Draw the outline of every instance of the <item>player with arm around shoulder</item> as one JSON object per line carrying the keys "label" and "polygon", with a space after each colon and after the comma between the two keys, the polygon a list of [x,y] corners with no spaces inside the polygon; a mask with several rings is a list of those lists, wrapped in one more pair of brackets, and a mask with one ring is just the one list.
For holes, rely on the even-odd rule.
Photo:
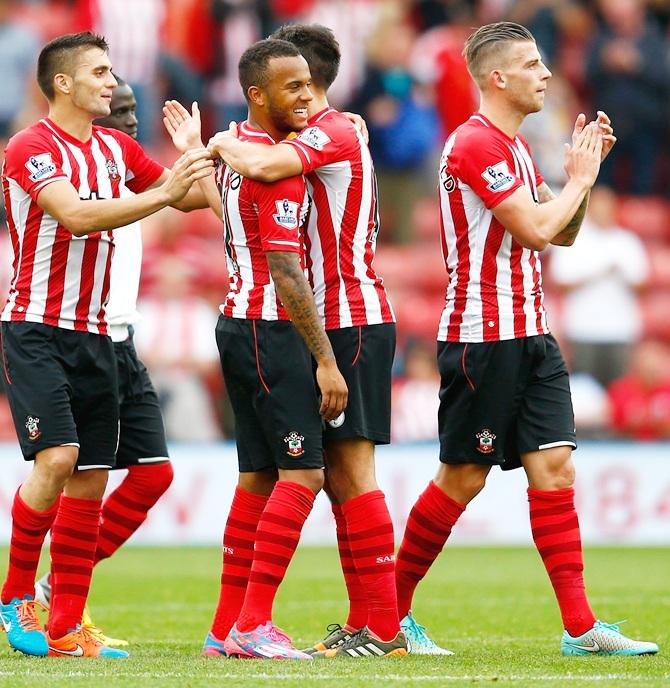
{"label": "player with arm around shoulder", "polygon": [[225,134],[214,137],[208,146],[232,167],[253,178],[269,181],[300,173],[305,174],[312,205],[307,231],[308,267],[317,307],[350,392],[348,406],[342,420],[325,427],[326,490],[333,507],[350,605],[348,620],[308,650],[317,657],[406,655],[408,643],[400,627],[395,601],[393,528],[383,493],[379,489],[375,475],[375,445],[390,442],[390,405],[391,371],[395,348],[395,316],[381,279],[375,272],[373,262],[379,225],[377,187],[372,159],[362,134],[351,123],[348,117],[329,106],[327,92],[338,73],[340,48],[331,30],[319,25],[288,25],[275,31],[274,37],[290,41],[298,47],[310,66],[314,98],[309,104],[309,122],[297,135],[266,151]]}
{"label": "player with arm around shoulder", "polygon": [[549,331],[543,300],[540,253],[549,243],[570,245],[577,235],[601,161],[616,140],[605,112],[586,125],[584,114],[577,117],[572,142],[565,150],[566,187],[554,198],[537,170],[527,143],[516,133],[525,116],[542,108],[550,72],[544,65],[532,35],[519,24],[504,22],[481,27],[468,38],[464,52],[468,67],[481,92],[481,108],[448,138],[441,161],[439,183],[442,224],[442,244],[449,276],[445,306],[438,333],[438,360],[441,376],[439,420],[441,464],[436,476],[411,510],[396,564],[400,614],[410,609],[415,588],[441,550],[466,505],[482,490],[492,465],[508,470],[523,466],[528,479],[531,531],[557,597],[564,628],[560,651],[566,655],[638,655],[658,652],[657,644],[627,639],[616,626],[596,620],[584,591],[582,547],[574,503],[572,450],[576,448],[574,421],[567,370],[557,344]]}

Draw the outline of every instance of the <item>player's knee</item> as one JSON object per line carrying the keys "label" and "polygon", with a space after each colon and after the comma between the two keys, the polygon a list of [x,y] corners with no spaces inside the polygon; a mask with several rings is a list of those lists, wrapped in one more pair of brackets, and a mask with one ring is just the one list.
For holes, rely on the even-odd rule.
{"label": "player's knee", "polygon": [[437,486],[454,499],[463,504],[469,503],[484,488],[490,467],[473,464],[441,464],[434,481]]}
{"label": "player's knee", "polygon": [[572,461],[568,460],[552,468],[550,478],[553,485],[553,489],[565,489],[573,486],[575,479],[575,469]]}
{"label": "player's knee", "polygon": [[135,490],[159,498],[170,486],[174,477],[174,470],[170,461],[163,463],[138,465],[129,467],[127,480],[131,481]]}
{"label": "player's knee", "polygon": [[35,465],[35,469],[45,481],[56,486],[63,487],[73,474],[76,464],[78,456],[78,452],[76,447],[60,447],[41,452],[36,458]]}

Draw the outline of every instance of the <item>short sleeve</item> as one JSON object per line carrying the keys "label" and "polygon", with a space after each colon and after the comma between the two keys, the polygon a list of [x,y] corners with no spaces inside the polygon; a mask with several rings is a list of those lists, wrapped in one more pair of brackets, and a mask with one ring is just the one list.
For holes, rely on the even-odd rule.
{"label": "short sleeve", "polygon": [[273,183],[257,183],[254,192],[254,198],[258,212],[258,224],[262,247],[264,251],[277,251],[302,252],[302,243],[300,229],[302,223],[305,204],[306,192],[305,183],[302,176],[296,176]]}
{"label": "short sleeve", "polygon": [[115,137],[122,148],[127,171],[125,184],[133,193],[141,193],[153,184],[161,175],[165,168],[148,156],[140,145],[133,138],[122,132],[115,130],[109,130]]}
{"label": "short sleeve", "polygon": [[70,181],[68,174],[64,171],[61,151],[54,142],[34,131],[24,130],[10,140],[5,154],[4,169],[4,176],[14,180],[35,202],[41,190],[50,183],[57,181]]}
{"label": "short sleeve", "polygon": [[512,154],[504,142],[491,135],[485,130],[458,140],[448,157],[449,172],[470,187],[482,200],[488,209],[492,209],[525,184],[515,172]]}
{"label": "short sleeve", "polygon": [[[301,158],[304,174],[308,174],[318,168],[341,160],[345,157],[343,148],[346,142],[346,134],[355,135],[352,127],[352,132],[342,132],[340,126],[336,127],[326,125],[309,127],[300,132],[296,137],[284,140],[282,144],[293,146]],[[333,130],[337,128],[337,133]]]}

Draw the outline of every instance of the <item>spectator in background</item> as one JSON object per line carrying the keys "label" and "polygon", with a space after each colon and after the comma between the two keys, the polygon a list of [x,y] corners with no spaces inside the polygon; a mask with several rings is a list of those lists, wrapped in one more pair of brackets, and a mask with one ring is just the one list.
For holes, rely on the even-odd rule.
{"label": "spectator in background", "polygon": [[382,221],[387,236],[392,236],[396,242],[404,243],[411,239],[411,217],[415,199],[419,196],[421,187],[421,168],[434,151],[439,132],[438,121],[432,99],[432,89],[416,80],[410,70],[410,58],[416,36],[414,29],[407,23],[401,12],[391,12],[381,21],[369,44],[367,72],[358,96],[351,105],[352,110],[362,115],[366,120],[370,136],[369,144],[378,176]]}
{"label": "spectator in background", "polygon": [[608,187],[598,186],[592,189],[588,212],[580,234],[570,252],[558,247],[551,253],[550,274],[555,284],[567,290],[562,329],[572,351],[572,367],[574,371],[589,373],[605,386],[623,373],[631,345],[638,341],[643,326],[636,292],[645,284],[649,271],[647,255],[643,243],[635,234],[616,225],[616,197]]}
{"label": "spectator in background", "polygon": [[40,40],[28,25],[20,22],[15,18],[14,13],[19,4],[16,0],[0,0],[0,65],[2,65],[2,78],[0,82],[0,139],[7,139],[14,132],[13,123],[24,108],[28,89],[31,82],[40,46]]}
{"label": "spectator in background", "polygon": [[[659,143],[663,137],[667,123],[668,96],[670,91],[670,72],[667,43],[657,24],[647,13],[643,0],[600,0],[598,4],[603,23],[597,32],[589,52],[586,67],[587,80],[592,90],[593,100],[608,113],[617,127],[618,144],[601,168],[601,183],[615,186],[617,190],[638,195],[654,193],[657,164],[661,149]],[[618,172],[624,159],[627,163],[627,184],[623,184]]]}
{"label": "spectator in background", "polygon": [[434,344],[417,340],[407,344],[404,357],[404,374],[392,384],[392,416],[391,425],[393,442],[434,441],[438,435],[437,413],[439,404],[440,375],[435,361]]}
{"label": "spectator in background", "polygon": [[612,411],[612,423],[615,431],[619,436],[640,440],[657,440],[670,438],[670,349],[667,344],[656,341],[647,341],[638,345],[633,354],[630,365],[625,375],[611,384],[608,390]]}

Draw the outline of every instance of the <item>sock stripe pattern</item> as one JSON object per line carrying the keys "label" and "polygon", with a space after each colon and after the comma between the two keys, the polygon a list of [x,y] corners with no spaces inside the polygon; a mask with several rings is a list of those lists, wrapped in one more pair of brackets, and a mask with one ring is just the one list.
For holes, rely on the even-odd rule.
{"label": "sock stripe pattern", "polygon": [[149,511],[170,486],[174,474],[172,464],[167,462],[158,464],[135,465],[128,468],[128,473],[120,485],[105,499],[102,510],[99,538],[95,558],[95,563],[111,556],[131,537],[146,519]]}
{"label": "sock stripe pattern", "polygon": [[574,637],[581,635],[592,627],[596,620],[587,600],[583,578],[583,558],[578,518],[574,505],[574,488],[546,491],[529,488],[528,493],[531,529],[534,541],[548,573],[558,601],[565,629]]}
{"label": "sock stripe pattern", "polygon": [[51,527],[58,509],[58,501],[48,510],[41,512],[34,510],[25,503],[17,490],[12,507],[12,528],[9,552],[9,564],[5,581],[0,596],[2,602],[7,603],[16,597],[20,599],[27,595],[34,595],[34,584],[42,546],[47,533]]}
{"label": "sock stripe pattern", "polygon": [[403,539],[397,556],[396,567],[396,583],[398,598],[398,611],[401,619],[407,614],[411,607],[414,591],[442,550],[455,524],[465,509],[463,505],[455,501],[440,489],[432,480],[420,496],[409,514]]}
{"label": "sock stripe pattern", "polygon": [[242,632],[250,631],[272,619],[272,607],[277,590],[282,581],[297,546],[303,525],[313,506],[315,495],[308,487],[289,481],[280,480],[276,484],[259,521],[256,537],[254,556],[244,601],[236,627]]}
{"label": "sock stripe pattern", "polygon": [[349,611],[345,626],[358,631],[366,625],[368,617],[368,608],[366,595],[357,573],[349,544],[346,522],[341,505],[332,503],[332,511],[335,518],[338,550],[349,601]]}
{"label": "sock stripe pattern", "polygon": [[258,523],[269,497],[250,493],[238,486],[235,491],[228,518],[225,526],[223,540],[223,558],[219,598],[211,630],[214,635],[221,640],[225,639],[238,616],[243,604],[254,554],[254,543]]}
{"label": "sock stripe pattern", "polygon": [[351,554],[360,583],[366,595],[368,612],[366,625],[373,634],[385,641],[393,640],[400,630],[395,585],[395,567],[393,527],[384,494],[381,490],[374,490],[346,501],[342,506],[342,512],[346,521],[348,540]]}
{"label": "sock stripe pattern", "polygon": [[81,621],[89,589],[100,524],[101,500],[93,500],[74,498],[62,495],[60,501],[58,512],[51,530],[51,573],[52,595],[48,625],[51,638],[59,638],[75,628]]}

